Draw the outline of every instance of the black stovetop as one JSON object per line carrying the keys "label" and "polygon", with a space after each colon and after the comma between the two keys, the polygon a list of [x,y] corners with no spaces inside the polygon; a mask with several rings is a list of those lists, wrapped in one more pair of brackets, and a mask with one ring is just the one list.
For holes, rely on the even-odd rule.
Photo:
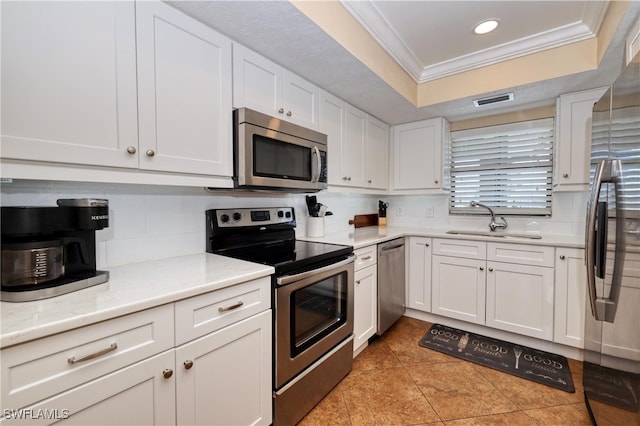
{"label": "black stovetop", "polygon": [[[296,240],[294,228],[296,224],[293,208],[265,208],[263,209],[228,209],[210,210],[206,211],[207,223],[207,252],[273,266],[277,275],[296,273],[321,267],[343,259],[353,252],[352,246]],[[234,219],[234,214],[238,214],[237,219]]]}

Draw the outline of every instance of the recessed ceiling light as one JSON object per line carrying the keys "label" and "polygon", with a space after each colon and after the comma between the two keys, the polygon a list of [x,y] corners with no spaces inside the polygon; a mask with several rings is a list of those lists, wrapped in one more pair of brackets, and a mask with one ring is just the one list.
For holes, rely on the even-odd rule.
{"label": "recessed ceiling light", "polygon": [[482,22],[475,26],[474,30],[474,33],[480,35],[488,33],[496,29],[499,23],[498,20],[492,19],[491,20],[487,20]]}

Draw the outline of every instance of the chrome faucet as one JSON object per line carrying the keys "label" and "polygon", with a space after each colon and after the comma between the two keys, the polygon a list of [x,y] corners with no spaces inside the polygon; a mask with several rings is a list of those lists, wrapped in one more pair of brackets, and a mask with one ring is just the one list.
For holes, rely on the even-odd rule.
{"label": "chrome faucet", "polygon": [[491,216],[491,220],[489,224],[490,231],[495,231],[498,229],[507,229],[508,225],[506,220],[503,216],[499,216],[503,223],[497,223],[495,220],[495,215],[492,209],[489,207],[476,201],[471,201],[470,204],[471,207],[481,207],[485,208],[489,211]]}

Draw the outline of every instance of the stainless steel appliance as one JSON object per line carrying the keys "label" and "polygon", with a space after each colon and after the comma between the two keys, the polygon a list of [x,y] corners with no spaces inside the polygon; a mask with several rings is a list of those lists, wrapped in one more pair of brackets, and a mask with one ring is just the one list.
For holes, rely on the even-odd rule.
{"label": "stainless steel appliance", "polygon": [[44,299],[102,283],[108,281],[108,272],[96,270],[95,231],[108,227],[108,201],[101,199],[61,199],[57,201],[58,207],[2,207],[1,212],[2,260],[1,301],[17,302]]}
{"label": "stainless steel appliance", "polygon": [[293,207],[279,208],[225,209],[207,210],[207,251],[213,253],[274,266],[276,272],[272,278],[273,336],[273,354],[274,424],[294,424],[300,420],[351,370],[353,354],[353,323],[354,257],[350,246],[301,241],[295,239],[295,213]]}
{"label": "stainless steel appliance", "polygon": [[271,190],[284,190],[290,192],[315,192],[327,188],[327,135],[245,108],[241,108],[233,111],[234,129],[234,183],[237,188]]}
{"label": "stainless steel appliance", "polygon": [[403,315],[405,311],[405,247],[404,238],[399,238],[377,245],[378,257],[377,261],[378,269],[378,281],[377,334],[381,335]]}
{"label": "stainless steel appliance", "polygon": [[591,149],[592,177],[586,220],[586,239],[587,295],[583,384],[585,392],[585,401],[594,422],[599,425],[640,424],[640,53],[630,63],[621,75],[593,108]]}

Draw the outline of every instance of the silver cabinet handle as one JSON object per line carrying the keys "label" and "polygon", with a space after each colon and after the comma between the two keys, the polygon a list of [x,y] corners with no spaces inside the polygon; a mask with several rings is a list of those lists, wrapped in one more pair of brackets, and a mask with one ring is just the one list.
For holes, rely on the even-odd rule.
{"label": "silver cabinet handle", "polygon": [[74,357],[68,358],[68,363],[73,365],[74,364],[94,359],[116,350],[118,347],[117,343],[113,343],[108,347],[91,354],[79,357]]}
{"label": "silver cabinet handle", "polygon": [[372,180],[368,180],[368,183],[371,184],[372,182]]}
{"label": "silver cabinet handle", "polygon": [[363,257],[360,259],[364,261],[372,259],[372,256],[364,256],[366,257]]}
{"label": "silver cabinet handle", "polygon": [[290,111],[288,111],[286,115],[289,117],[293,116],[292,115],[292,112]]}
{"label": "silver cabinet handle", "polygon": [[284,109],[282,108],[281,107],[278,111],[278,113],[283,114],[284,113]]}
{"label": "silver cabinet handle", "polygon": [[436,185],[437,184],[440,182],[437,180],[434,181]]}
{"label": "silver cabinet handle", "polygon": [[564,173],[562,176],[564,177],[562,178],[568,178],[569,176],[569,174],[568,173]]}
{"label": "silver cabinet handle", "polygon": [[426,242],[425,247],[429,247],[430,246],[428,242],[427,244]]}
{"label": "silver cabinet handle", "polygon": [[360,285],[359,284],[362,282],[360,280],[356,280],[356,284]]}
{"label": "silver cabinet handle", "polygon": [[186,360],[183,364],[185,368],[186,369],[188,370],[192,368],[193,366],[193,361],[191,360]]}
{"label": "silver cabinet handle", "polygon": [[237,303],[227,307],[219,307],[218,310],[220,312],[225,312],[229,311],[234,310],[243,306],[243,302],[241,301],[237,302]]}
{"label": "silver cabinet handle", "polygon": [[489,272],[493,272],[493,268],[489,267],[488,270]]}
{"label": "silver cabinet handle", "polygon": [[164,378],[167,379],[169,379],[173,374],[173,370],[171,369],[164,369],[162,373]]}
{"label": "silver cabinet handle", "polygon": [[484,267],[479,267],[480,272],[481,271],[484,271]]}
{"label": "silver cabinet handle", "polygon": [[566,257],[564,255],[560,255],[559,257],[561,260],[565,260]]}
{"label": "silver cabinet handle", "polygon": [[137,151],[136,147],[132,146],[129,146],[127,149],[127,153],[131,154],[132,155],[136,153]]}
{"label": "silver cabinet handle", "polygon": [[155,151],[150,149],[146,151],[146,155],[150,157],[153,157],[155,155]]}

